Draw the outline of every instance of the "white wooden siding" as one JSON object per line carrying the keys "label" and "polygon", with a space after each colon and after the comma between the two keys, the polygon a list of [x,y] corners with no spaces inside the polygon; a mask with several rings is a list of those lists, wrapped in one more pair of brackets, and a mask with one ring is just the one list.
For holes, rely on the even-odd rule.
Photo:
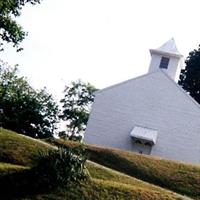
{"label": "white wooden siding", "polygon": [[117,85],[101,91],[96,94],[95,100],[88,123],[85,136],[85,141],[88,143],[134,151],[130,133],[134,126],[143,126],[158,130],[158,136],[157,143],[152,148],[151,155],[154,155],[171,159],[184,161],[194,163],[200,163],[200,107],[190,98],[162,71],[158,71]]}

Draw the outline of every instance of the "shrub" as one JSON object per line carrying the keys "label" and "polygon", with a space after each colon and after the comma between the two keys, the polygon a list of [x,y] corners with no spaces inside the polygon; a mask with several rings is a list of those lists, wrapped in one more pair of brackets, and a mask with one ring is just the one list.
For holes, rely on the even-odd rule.
{"label": "shrub", "polygon": [[86,152],[83,146],[80,146],[76,148],[59,148],[56,150],[50,150],[46,152],[39,152],[38,160],[38,164],[37,165],[34,169],[36,177],[38,177],[38,184],[44,185],[46,189],[47,187],[50,188],[57,186],[60,186],[68,184],[72,182],[78,182],[89,177],[89,174],[86,169],[85,164],[87,159]]}

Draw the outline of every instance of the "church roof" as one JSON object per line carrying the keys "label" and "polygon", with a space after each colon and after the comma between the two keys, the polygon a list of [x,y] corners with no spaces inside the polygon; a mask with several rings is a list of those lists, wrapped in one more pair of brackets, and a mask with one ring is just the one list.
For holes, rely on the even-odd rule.
{"label": "church roof", "polygon": [[176,43],[175,45],[175,41],[173,38],[169,40],[161,46],[159,48],[155,49],[150,49],[150,52],[153,53],[161,53],[161,54],[163,53],[171,55],[178,57],[183,57],[183,55],[181,55],[177,48]]}

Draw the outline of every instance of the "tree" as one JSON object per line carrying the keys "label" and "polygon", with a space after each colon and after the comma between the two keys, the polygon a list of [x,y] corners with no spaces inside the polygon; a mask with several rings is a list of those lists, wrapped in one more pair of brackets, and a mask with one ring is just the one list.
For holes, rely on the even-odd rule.
{"label": "tree", "polygon": [[[21,15],[21,11],[24,5],[28,3],[34,5],[41,2],[41,0],[0,0],[0,37],[2,40],[0,44],[1,48],[3,46],[4,42],[11,43],[12,43],[14,47],[16,47],[18,51],[22,49],[20,48],[19,47],[19,43],[25,38],[26,34],[21,26],[16,22],[15,18],[20,16]],[[0,49],[3,50],[3,49],[4,48]]]}
{"label": "tree", "polygon": [[185,69],[181,70],[181,72],[178,84],[182,86],[184,90],[186,90],[199,104],[200,102],[200,45],[199,47],[196,51],[196,48],[194,51],[190,52],[185,62],[186,66]]}
{"label": "tree", "polygon": [[76,136],[80,136],[84,131],[86,129],[86,125],[89,117],[89,114],[92,102],[94,101],[94,92],[98,90],[97,89],[89,83],[85,83],[80,80],[73,82],[68,86],[65,87],[64,94],[64,98],[60,101],[62,105],[63,110],[61,115],[60,116],[61,119],[66,121],[67,125],[66,124],[67,130],[67,134],[69,138],[70,139],[71,139]]}
{"label": "tree", "polygon": [[17,132],[26,135],[33,137],[37,137],[41,138],[48,137],[53,135],[56,129],[56,124],[58,120],[58,107],[51,95],[47,93],[46,89],[39,90],[35,90],[32,88],[24,77],[19,77],[17,74],[17,68],[12,68],[2,63],[0,65],[0,108],[3,109],[3,113],[1,117],[1,122],[3,127]]}

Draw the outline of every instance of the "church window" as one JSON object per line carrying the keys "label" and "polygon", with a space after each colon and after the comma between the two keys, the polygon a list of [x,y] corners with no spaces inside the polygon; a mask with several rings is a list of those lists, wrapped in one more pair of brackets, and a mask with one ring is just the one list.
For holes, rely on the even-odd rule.
{"label": "church window", "polygon": [[162,57],[161,60],[159,68],[167,69],[168,67],[169,62],[169,58],[165,57]]}

